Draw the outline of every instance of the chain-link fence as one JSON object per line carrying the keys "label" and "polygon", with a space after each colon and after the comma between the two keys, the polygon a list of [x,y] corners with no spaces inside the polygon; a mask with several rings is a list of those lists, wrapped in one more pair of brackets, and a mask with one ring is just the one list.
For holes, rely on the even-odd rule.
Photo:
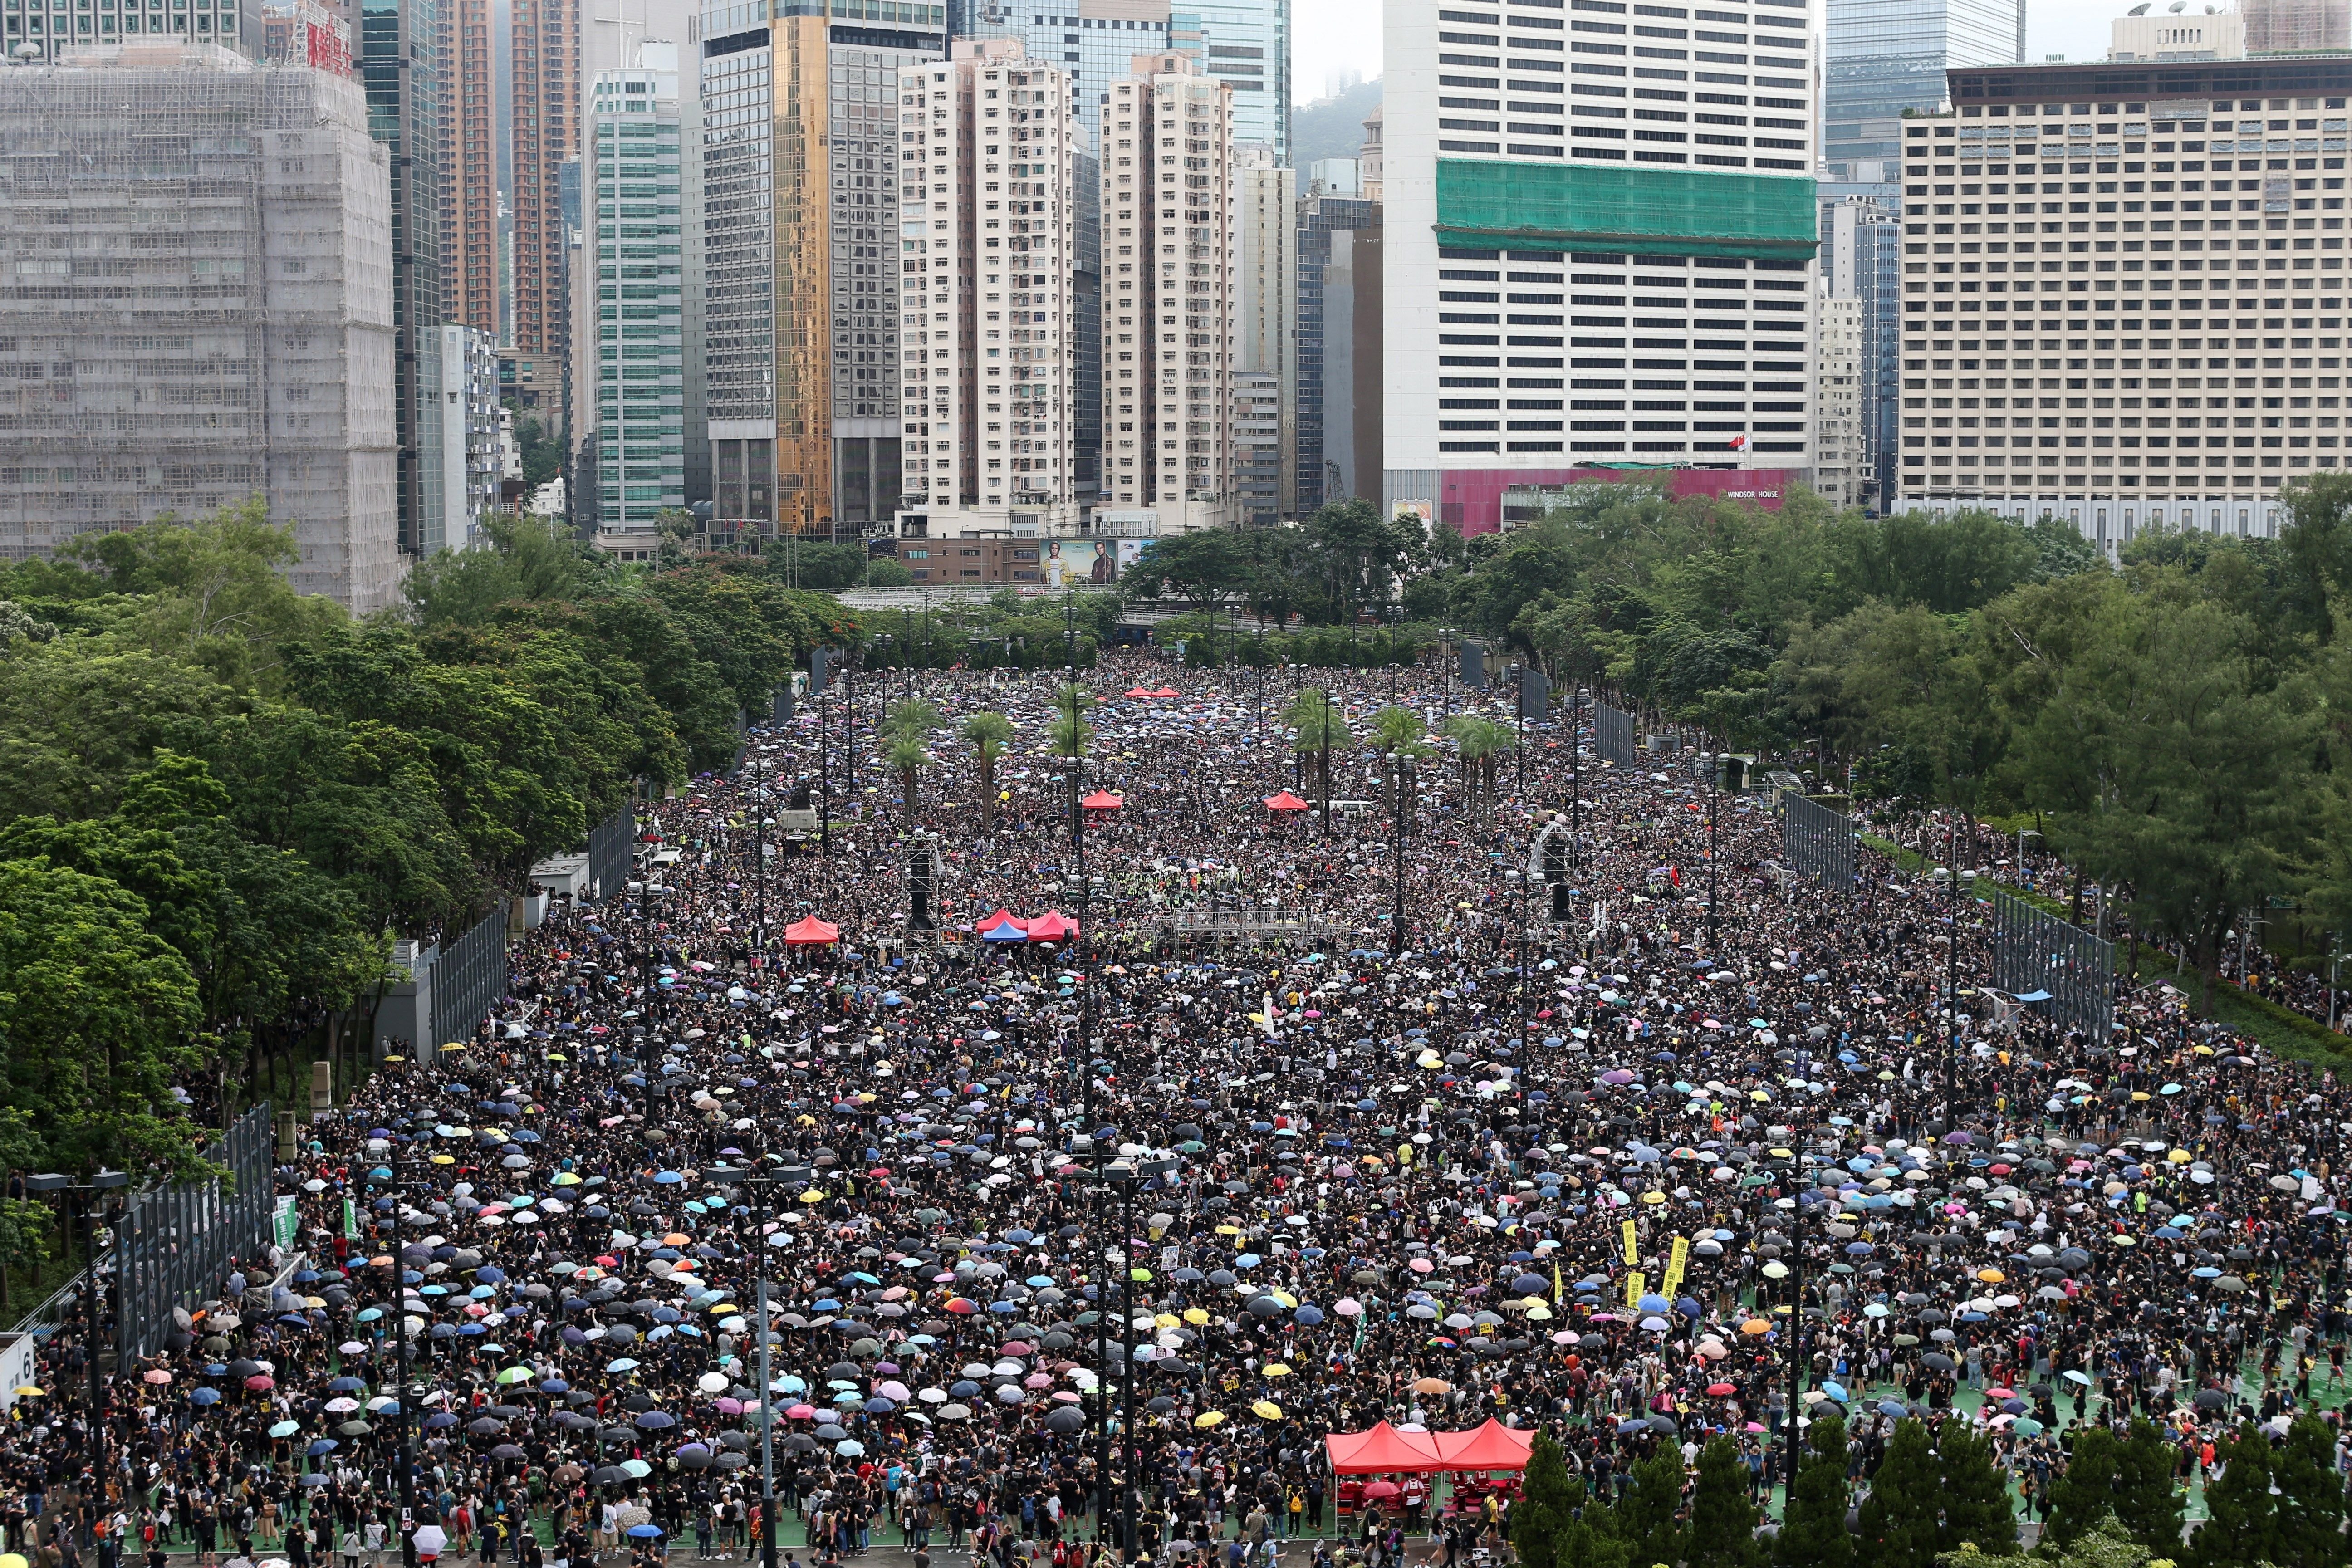
{"label": "chain-link fence", "polygon": [[248,1109],[227,1131],[224,1147],[215,1156],[230,1173],[226,1181],[174,1184],[131,1197],[106,1259],[112,1264],[121,1368],[128,1373],[140,1358],[157,1352],[174,1327],[173,1309],[189,1308],[216,1294],[236,1259],[258,1254],[269,1241],[272,1208],[273,1122],[271,1103],[265,1100]]}
{"label": "chain-link fence", "polygon": [[1595,750],[1600,758],[1620,766],[1633,767],[1636,760],[1634,727],[1632,714],[1596,701],[1593,706]]}
{"label": "chain-link fence", "polygon": [[1848,890],[1855,884],[1856,831],[1851,817],[1802,795],[1786,792],[1780,796],[1784,862],[1790,868],[1827,887]]}
{"label": "chain-link fence", "polygon": [[1997,987],[2025,998],[2046,994],[2047,999],[2033,1004],[2042,1014],[2063,1028],[2079,1032],[2095,1041],[2104,1041],[2113,1019],[2114,945],[2005,891],[1995,889],[1990,894],[1994,914],[1994,982]]}

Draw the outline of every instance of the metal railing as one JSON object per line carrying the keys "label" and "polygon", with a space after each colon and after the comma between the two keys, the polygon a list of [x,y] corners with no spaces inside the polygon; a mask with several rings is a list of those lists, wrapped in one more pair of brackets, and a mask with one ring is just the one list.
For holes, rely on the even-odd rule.
{"label": "metal railing", "polygon": [[1817,880],[1824,887],[1850,890],[1855,882],[1857,836],[1853,818],[1799,794],[1784,792],[1780,797],[1784,862],[1796,872]]}
{"label": "metal railing", "polygon": [[161,1350],[173,1325],[173,1309],[192,1307],[215,1294],[235,1261],[266,1247],[271,1228],[274,1136],[271,1103],[264,1100],[249,1108],[227,1131],[219,1160],[230,1173],[226,1180],[168,1184],[133,1196],[114,1230],[114,1244],[103,1261],[112,1267],[121,1368],[128,1372],[139,1359]]}
{"label": "metal railing", "polygon": [[2104,1043],[2114,1017],[2114,943],[2095,936],[1998,888],[1989,895],[1994,911],[1993,971],[1995,986],[2022,997],[2047,992],[2049,1001],[2032,1005],[2063,1027],[2083,1034],[2095,1043]]}

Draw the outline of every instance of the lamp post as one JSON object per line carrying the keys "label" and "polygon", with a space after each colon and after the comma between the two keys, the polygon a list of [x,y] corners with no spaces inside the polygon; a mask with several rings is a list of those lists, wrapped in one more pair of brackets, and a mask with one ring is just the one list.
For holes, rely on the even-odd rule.
{"label": "lamp post", "polygon": [[40,1173],[26,1177],[25,1186],[31,1193],[62,1192],[79,1209],[85,1239],[86,1281],[83,1298],[85,1358],[89,1367],[88,1415],[91,1446],[91,1476],[96,1493],[91,1518],[106,1506],[109,1474],[106,1426],[107,1387],[101,1346],[105,1305],[98,1239],[102,1215],[102,1194],[122,1189],[130,1180],[126,1173],[101,1168],[88,1182],[76,1183],[61,1173]]}
{"label": "lamp post", "polygon": [[1709,958],[1715,958],[1718,933],[1717,891],[1718,888],[1718,821],[1719,789],[1724,765],[1724,757],[1719,752],[1710,756],[1708,820],[1708,898],[1707,944]]}
{"label": "lamp post", "polygon": [[394,1409],[397,1419],[397,1482],[401,1510],[400,1532],[404,1568],[417,1568],[415,1542],[415,1467],[412,1446],[413,1425],[409,1338],[406,1324],[406,1284],[399,1238],[403,1184],[394,1174],[387,1154],[386,1178],[374,1184],[386,1190],[390,1202],[388,1226],[391,1244],[387,1249],[392,1321],[395,1351],[397,1393]]}
{"label": "lamp post", "polygon": [[752,1167],[722,1165],[710,1168],[706,1174],[725,1184],[742,1184],[750,1190],[754,1220],[754,1285],[758,1341],[757,1360],[760,1386],[761,1485],[759,1551],[762,1568],[775,1568],[777,1557],[776,1516],[772,1447],[774,1393],[771,1367],[771,1328],[765,1250],[769,1193],[777,1177],[761,1172],[755,1163]]}
{"label": "lamp post", "polygon": [[1410,822],[1418,802],[1417,767],[1412,752],[1400,751],[1393,756],[1395,804],[1392,815],[1395,860],[1392,885],[1391,956],[1401,959],[1405,950],[1404,891],[1405,882],[1405,851]]}
{"label": "lamp post", "polygon": [[1943,998],[1947,1015],[1946,1020],[1943,1083],[1943,1112],[1947,1129],[1952,1125],[1957,1110],[1958,1005],[1957,997],[1958,950],[1960,926],[1958,868],[1957,862],[1958,818],[1956,814],[1950,826],[1948,863],[1950,884],[1950,929],[1948,951],[1948,976]]}

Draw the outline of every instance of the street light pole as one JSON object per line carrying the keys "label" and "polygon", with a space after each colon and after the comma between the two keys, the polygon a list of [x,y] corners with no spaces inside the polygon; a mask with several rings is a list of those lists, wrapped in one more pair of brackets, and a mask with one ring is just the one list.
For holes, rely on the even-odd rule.
{"label": "street light pole", "polygon": [[1944,997],[1946,1012],[1944,1077],[1944,1119],[1948,1129],[1956,1117],[1957,1104],[1958,1008],[1957,1004],[1958,951],[1960,925],[1958,868],[1957,863],[1958,821],[1957,814],[1951,823],[1948,863],[1950,884],[1950,929],[1948,953],[1948,976]]}
{"label": "street light pole", "polygon": [[1394,757],[1396,803],[1393,816],[1395,861],[1392,889],[1391,953],[1393,958],[1402,958],[1405,949],[1404,889],[1405,883],[1405,848],[1411,817],[1417,805],[1417,772],[1411,753],[1401,751]]}
{"label": "street light pole", "polygon": [[716,1166],[706,1173],[723,1184],[738,1182],[751,1189],[754,1221],[753,1264],[758,1343],[757,1362],[760,1388],[761,1489],[759,1552],[762,1568],[777,1568],[777,1530],[772,1439],[773,1428],[770,1302],[765,1260],[769,1190],[776,1178],[760,1169],[756,1162],[751,1167]]}
{"label": "street light pole", "polygon": [[1718,882],[1717,822],[1719,815],[1719,783],[1724,763],[1722,754],[1718,751],[1710,759],[1708,821],[1708,905],[1707,946],[1710,958],[1716,957],[1718,930],[1717,889]]}

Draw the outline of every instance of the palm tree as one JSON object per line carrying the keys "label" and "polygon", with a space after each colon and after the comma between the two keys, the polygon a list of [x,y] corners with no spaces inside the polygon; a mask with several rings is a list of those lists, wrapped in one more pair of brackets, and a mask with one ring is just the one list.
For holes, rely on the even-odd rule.
{"label": "palm tree", "polygon": [[1475,815],[1483,819],[1493,800],[1497,755],[1511,744],[1511,731],[1497,722],[1476,715],[1458,715],[1447,725],[1447,732],[1455,742],[1464,773],[1465,793]]}
{"label": "palm tree", "polygon": [[920,741],[909,735],[901,734],[893,738],[885,754],[886,763],[899,772],[904,791],[906,820],[910,824],[916,816],[919,772],[930,760],[929,755]]}
{"label": "palm tree", "polygon": [[883,733],[895,737],[905,737],[919,740],[940,725],[941,721],[940,710],[934,703],[923,699],[905,699],[891,705],[883,725]]}
{"label": "palm tree", "polygon": [[969,715],[961,727],[961,737],[974,746],[977,754],[981,800],[982,833],[983,837],[992,834],[993,811],[996,796],[993,772],[997,754],[1013,739],[1013,731],[1009,721],[1000,711],[983,710]]}
{"label": "palm tree", "polygon": [[1420,715],[1401,705],[1386,705],[1373,715],[1370,744],[1382,757],[1384,805],[1392,816],[1397,808],[1402,759],[1408,756],[1418,757],[1428,754],[1428,749],[1421,741],[1425,729]]}
{"label": "palm tree", "polygon": [[1081,828],[1080,764],[1090,748],[1095,733],[1080,715],[1094,705],[1094,700],[1074,682],[1066,682],[1058,689],[1056,713],[1047,729],[1047,751],[1069,763],[1065,770],[1068,798],[1068,821],[1074,843]]}
{"label": "palm tree", "polygon": [[1295,731],[1295,750],[1301,754],[1312,757],[1328,823],[1330,793],[1332,751],[1353,743],[1346,723],[1344,706],[1334,704],[1324,688],[1301,689],[1279,721]]}

